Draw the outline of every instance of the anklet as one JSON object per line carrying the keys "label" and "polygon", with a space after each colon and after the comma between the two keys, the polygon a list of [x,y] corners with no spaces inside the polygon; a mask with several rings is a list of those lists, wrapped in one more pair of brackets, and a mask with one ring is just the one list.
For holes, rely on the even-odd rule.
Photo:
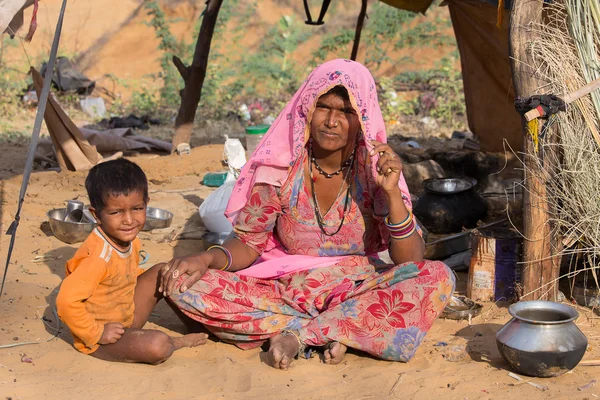
{"label": "anklet", "polygon": [[298,352],[295,357],[297,359],[301,354],[304,355],[306,347],[306,346],[301,340],[299,334],[299,332],[291,330],[282,330],[281,333],[282,336],[294,336],[298,342],[299,343],[299,347]]}

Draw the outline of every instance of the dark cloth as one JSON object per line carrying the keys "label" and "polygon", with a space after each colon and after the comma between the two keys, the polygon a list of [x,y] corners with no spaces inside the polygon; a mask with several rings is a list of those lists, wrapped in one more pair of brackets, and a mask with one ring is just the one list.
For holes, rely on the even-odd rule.
{"label": "dark cloth", "polygon": [[515,108],[520,114],[524,114],[529,111],[538,107],[541,106],[544,111],[544,115],[540,118],[547,118],[551,115],[558,113],[560,111],[566,111],[566,104],[561,98],[555,95],[535,95],[524,99],[518,97],[515,101]]}
{"label": "dark cloth", "polygon": [[[55,87],[62,92],[75,92],[82,95],[88,95],[94,90],[95,82],[89,79],[80,72],[79,72],[68,58],[64,57],[58,57],[56,61],[55,69],[52,81]],[[42,77],[46,75],[47,64],[43,63],[41,70]]]}

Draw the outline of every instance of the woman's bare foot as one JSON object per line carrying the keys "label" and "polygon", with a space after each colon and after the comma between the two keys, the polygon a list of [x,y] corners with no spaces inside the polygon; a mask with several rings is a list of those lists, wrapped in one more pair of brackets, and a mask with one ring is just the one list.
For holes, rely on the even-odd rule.
{"label": "woman's bare foot", "polygon": [[331,342],[325,347],[324,354],[324,363],[334,365],[338,364],[343,361],[347,348],[346,346],[338,342]]}
{"label": "woman's bare foot", "polygon": [[277,334],[270,339],[270,345],[266,359],[267,364],[277,369],[287,370],[289,367],[292,361],[298,353],[300,345],[297,338],[292,335],[287,335]]}
{"label": "woman's bare foot", "polygon": [[187,334],[183,336],[179,337],[173,337],[172,339],[175,350],[186,347],[194,347],[206,344],[208,336],[206,333],[195,333],[191,334]]}

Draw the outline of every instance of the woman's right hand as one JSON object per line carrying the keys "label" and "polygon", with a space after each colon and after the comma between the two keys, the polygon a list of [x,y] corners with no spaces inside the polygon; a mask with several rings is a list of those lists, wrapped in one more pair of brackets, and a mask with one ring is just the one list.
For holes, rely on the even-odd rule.
{"label": "woman's right hand", "polygon": [[212,261],[212,255],[208,252],[204,252],[197,254],[189,255],[175,258],[170,261],[162,268],[162,272],[159,276],[159,291],[166,297],[170,296],[173,292],[174,286],[181,276],[186,275],[188,276],[182,283],[179,289],[181,293],[185,292],[188,288],[201,279],[208,269]]}

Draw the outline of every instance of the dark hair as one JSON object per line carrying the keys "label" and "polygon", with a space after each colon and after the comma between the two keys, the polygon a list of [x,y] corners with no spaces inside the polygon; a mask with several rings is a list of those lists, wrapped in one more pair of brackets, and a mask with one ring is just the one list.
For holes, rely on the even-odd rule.
{"label": "dark hair", "polygon": [[146,175],[138,165],[126,159],[122,158],[120,159],[103,162],[94,166],[89,172],[85,182],[85,186],[89,197],[91,206],[99,212],[104,208],[105,203],[109,196],[129,195],[131,193],[138,192],[142,193],[146,202],[148,198],[148,183]]}
{"label": "dark hair", "polygon": [[338,86],[335,86],[326,93],[324,94],[327,95],[334,94],[344,99],[349,101],[350,99],[349,94],[346,88],[347,87],[345,87],[341,85],[336,85]]}

